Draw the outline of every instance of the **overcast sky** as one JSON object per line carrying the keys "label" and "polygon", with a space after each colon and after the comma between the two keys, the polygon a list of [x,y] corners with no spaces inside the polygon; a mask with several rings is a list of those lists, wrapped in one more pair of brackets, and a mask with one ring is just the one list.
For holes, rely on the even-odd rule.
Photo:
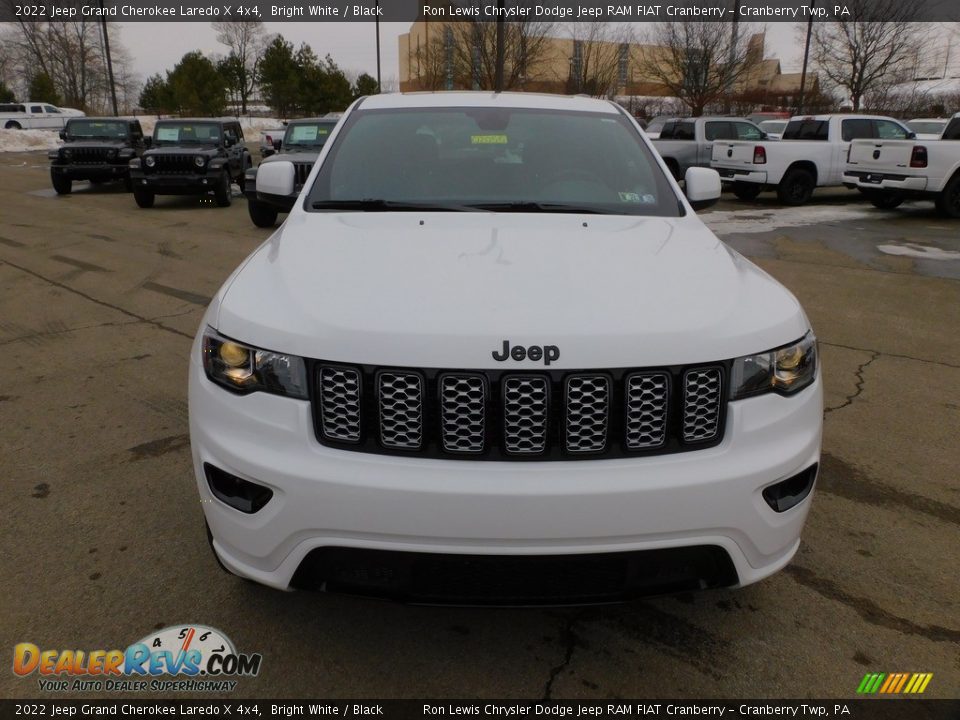
{"label": "overcast sky", "polygon": [[[192,22],[139,22],[121,24],[121,40],[133,57],[134,70],[142,80],[155,73],[169,69],[187,52],[198,49],[206,53],[225,53],[225,48],[217,43],[214,32],[208,23]],[[321,58],[329,53],[341,68],[354,73],[367,72],[375,76],[376,62],[375,27],[373,23],[330,22],[265,23],[268,33],[280,33],[295,45],[306,41]],[[796,24],[779,22],[767,26],[767,56],[781,58],[784,72],[799,71],[802,59],[802,43],[798,40]],[[382,76],[385,85],[398,76],[398,36],[409,29],[410,23],[381,23]]]}

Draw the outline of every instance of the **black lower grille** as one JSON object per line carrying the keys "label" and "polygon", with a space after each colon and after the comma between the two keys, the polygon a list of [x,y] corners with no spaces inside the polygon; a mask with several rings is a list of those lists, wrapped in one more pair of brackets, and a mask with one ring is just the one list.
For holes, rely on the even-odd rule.
{"label": "black lower grille", "polygon": [[315,427],[318,440],[325,445],[362,452],[489,460],[566,460],[679,452],[714,446],[722,440],[725,425],[728,364],[660,368],[514,372],[482,370],[400,368],[344,365],[313,361],[311,376]]}
{"label": "black lower grille", "polygon": [[597,554],[522,556],[419,553],[343,548],[322,548],[311,551],[301,563],[291,583],[296,588],[380,597],[415,603],[517,605],[584,604],[622,601],[650,595],[732,586],[739,582],[736,570],[727,552],[716,546],[694,546],[680,548]]}

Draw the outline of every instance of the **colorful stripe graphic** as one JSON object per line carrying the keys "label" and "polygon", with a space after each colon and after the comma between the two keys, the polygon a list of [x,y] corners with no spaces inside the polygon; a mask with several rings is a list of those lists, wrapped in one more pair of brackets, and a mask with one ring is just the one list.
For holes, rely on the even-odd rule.
{"label": "colorful stripe graphic", "polygon": [[934,673],[867,673],[861,681],[857,689],[857,694],[919,694],[924,693]]}

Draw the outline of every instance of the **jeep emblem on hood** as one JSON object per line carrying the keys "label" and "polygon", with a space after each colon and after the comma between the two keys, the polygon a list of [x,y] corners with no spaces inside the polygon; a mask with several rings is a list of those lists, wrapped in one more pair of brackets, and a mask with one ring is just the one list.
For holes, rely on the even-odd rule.
{"label": "jeep emblem on hood", "polygon": [[554,345],[539,346],[533,345],[526,347],[520,345],[516,345],[511,348],[508,340],[504,340],[502,350],[492,352],[492,357],[496,360],[501,362],[505,361],[509,358],[519,361],[526,359],[537,361],[543,360],[544,364],[548,366],[554,361],[558,360],[560,356],[558,347]]}

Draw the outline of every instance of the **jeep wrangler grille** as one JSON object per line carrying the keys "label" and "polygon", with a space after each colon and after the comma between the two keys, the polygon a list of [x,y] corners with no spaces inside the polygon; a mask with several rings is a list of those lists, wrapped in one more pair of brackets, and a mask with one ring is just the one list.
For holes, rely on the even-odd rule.
{"label": "jeep wrangler grille", "polygon": [[567,371],[547,369],[540,371],[453,370],[341,365],[309,360],[315,433],[320,444],[357,451],[384,454],[488,460],[567,460],[683,452],[716,445],[722,440],[727,408],[725,388],[730,363],[650,369],[607,369],[600,371]]}

